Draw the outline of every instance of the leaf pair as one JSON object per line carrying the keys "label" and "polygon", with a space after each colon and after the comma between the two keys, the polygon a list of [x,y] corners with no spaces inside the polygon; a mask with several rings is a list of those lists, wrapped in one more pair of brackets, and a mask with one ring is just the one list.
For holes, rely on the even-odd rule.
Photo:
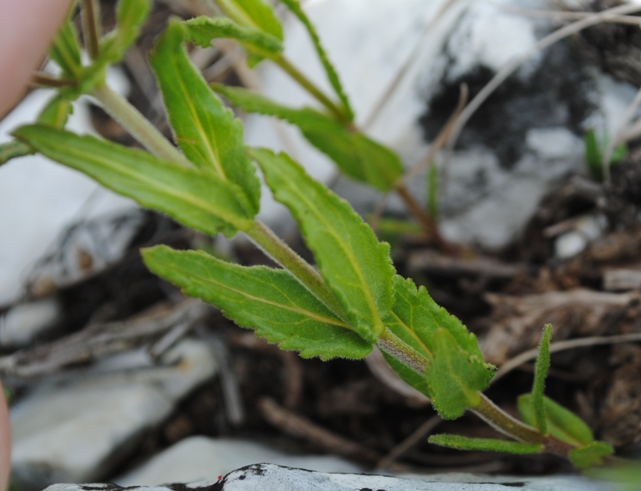
{"label": "leaf pair", "polygon": [[389,246],[378,242],[372,231],[353,210],[349,204],[332,193],[323,185],[312,179],[299,165],[286,155],[263,149],[251,149],[250,154],[260,165],[266,180],[277,199],[288,207],[294,216],[309,247],[313,252],[323,279],[340,306],[340,312],[330,311],[317,296],[310,292],[288,272],[259,267],[254,268],[231,265],[201,253],[172,251],[166,248],[155,248],[144,251],[145,262],[150,269],[182,287],[187,294],[198,296],[222,308],[227,316],[243,327],[251,327],[270,341],[280,343],[281,347],[300,351],[302,356],[317,356],[327,359],[338,356],[357,360],[367,355],[385,327],[381,316],[391,308],[393,269],[389,255]]}
{"label": "leaf pair", "polygon": [[[552,325],[545,325],[536,364],[532,393],[521,395],[518,399],[518,407],[522,420],[527,424],[538,429],[544,441],[550,436],[569,445],[568,457],[574,465],[580,468],[588,468],[603,464],[604,458],[614,454],[612,446],[604,442],[595,441],[593,434],[587,424],[576,415],[550,399],[544,396],[545,381],[550,367],[550,344],[552,333]],[[429,438],[430,443],[457,449],[494,451],[521,454],[539,453],[546,450],[545,443],[529,443],[490,439],[469,438],[456,435],[436,435]]]}
{"label": "leaf pair", "polygon": [[406,382],[429,397],[438,413],[446,419],[454,419],[460,417],[466,409],[476,407],[480,401],[480,391],[487,387],[494,373],[494,367],[484,362],[476,338],[460,321],[434,302],[424,287],[416,288],[413,281],[396,275],[394,280],[395,298],[393,308],[385,320],[387,326],[391,333],[424,358],[426,367],[425,374],[419,374],[402,364],[392,356],[384,353],[386,359]]}
{"label": "leaf pair", "polygon": [[[224,95],[232,105],[246,111],[278,117],[298,126],[307,140],[334,161],[342,172],[354,179],[368,184],[386,193],[392,189],[402,174],[402,163],[395,153],[354,129],[350,123],[355,117],[338,76],[325,51],[314,27],[297,0],[282,0],[288,9],[298,18],[308,31],[330,83],[340,100],[345,117],[339,119],[310,108],[295,109],[280,105],[263,96],[244,89],[216,86],[215,90]],[[202,46],[208,46],[213,39],[224,37],[234,39],[244,46],[250,56],[250,66],[267,57],[280,64],[282,48],[282,29],[271,8],[261,0],[216,0],[221,8],[232,20],[227,19],[199,17],[186,22],[190,35],[190,40]]]}
{"label": "leaf pair", "polygon": [[183,26],[177,22],[171,22],[151,58],[179,146],[193,164],[193,168],[185,168],[181,163],[165,161],[141,151],[127,148],[89,136],[82,137],[72,133],[40,125],[20,128],[14,134],[32,148],[57,161],[88,174],[106,186],[137,201],[143,206],[163,211],[185,225],[210,234],[221,232],[230,235],[250,227],[259,208],[260,185],[250,160],[245,154],[241,124],[211,91],[204,80],[189,60],[183,46],[185,34]]}

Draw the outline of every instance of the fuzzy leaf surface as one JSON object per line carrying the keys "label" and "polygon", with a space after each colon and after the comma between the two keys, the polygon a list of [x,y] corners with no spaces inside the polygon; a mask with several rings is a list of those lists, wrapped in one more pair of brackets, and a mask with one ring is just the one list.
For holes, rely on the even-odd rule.
{"label": "fuzzy leaf surface", "polygon": [[354,118],[354,114],[346,94],[341,83],[337,72],[329,59],[325,50],[322,45],[316,29],[303,10],[300,4],[299,0],[280,0],[301,22],[307,30],[311,38],[320,60],[325,70],[327,77],[335,92],[338,96],[346,113],[348,120],[352,121]]}
{"label": "fuzzy leaf surface", "polygon": [[445,328],[438,328],[434,334],[435,355],[429,366],[426,379],[432,394],[431,400],[434,407],[443,419],[455,419],[461,416],[469,408],[474,408],[481,402],[480,391],[486,388],[494,374],[494,370],[480,358],[471,355],[458,344],[450,331]]}
{"label": "fuzzy leaf surface", "polygon": [[546,380],[551,361],[550,352],[550,344],[552,333],[552,326],[548,323],[544,328],[542,337],[540,342],[539,349],[535,366],[535,373],[532,392],[532,404],[535,427],[544,435],[547,435],[547,420],[544,399],[545,380]]}
{"label": "fuzzy leaf surface", "polygon": [[199,251],[177,251],[165,246],[157,246],[143,251],[143,257],[150,270],[180,287],[185,294],[202,299],[221,309],[224,315],[242,327],[255,329],[258,336],[262,337],[286,350],[297,350],[305,358],[318,356],[325,360],[337,357],[360,359],[371,353],[372,345],[354,332],[286,271],[261,266],[247,267],[229,263]]}
{"label": "fuzzy leaf surface", "polygon": [[372,230],[345,200],[341,199],[320,183],[311,178],[302,167],[285,154],[278,154],[266,149],[251,149],[250,154],[260,164],[267,183],[277,200],[287,206],[296,220],[308,246],[313,253],[322,276],[344,309],[354,330],[365,339],[374,344],[384,329],[382,318],[392,306],[392,283],[394,271],[389,254],[389,245],[378,241]]}
{"label": "fuzzy leaf surface", "polygon": [[178,144],[188,159],[201,169],[208,169],[215,173],[222,181],[227,181],[236,185],[242,190],[242,197],[247,215],[253,216],[258,212],[260,196],[260,183],[255,174],[255,168],[245,153],[242,125],[212,92],[203,78],[190,61],[183,46],[185,28],[180,22],[172,21],[156,46],[150,60],[158,81]]}
{"label": "fuzzy leaf surface", "polygon": [[474,407],[480,402],[479,392],[487,387],[494,373],[494,367],[484,362],[476,338],[460,321],[434,302],[424,287],[417,288],[413,281],[396,275],[394,281],[395,298],[392,311],[384,320],[389,330],[407,345],[424,357],[428,367],[423,381],[416,377],[420,375],[406,369],[397,372],[406,382],[429,397],[435,408],[443,418],[454,419],[461,416],[467,408]]}
{"label": "fuzzy leaf surface", "polygon": [[[555,437],[571,445],[578,447],[586,446],[594,441],[594,437],[592,431],[583,420],[573,413],[547,397],[544,396],[544,402],[547,419],[549,433]],[[522,420],[527,424],[534,426],[534,411],[532,398],[532,394],[524,394],[518,397],[518,407]]]}
{"label": "fuzzy leaf surface", "polygon": [[136,200],[141,206],[163,212],[187,226],[209,234],[221,232],[231,235],[238,229],[247,229],[253,222],[253,215],[247,213],[241,190],[233,184],[222,180],[210,170],[187,169],[178,164],[161,160],[143,151],[128,148],[90,136],[80,136],[73,133],[40,125],[19,127],[13,134],[34,149],[55,161],[84,173],[118,193]]}
{"label": "fuzzy leaf surface", "polygon": [[281,40],[272,35],[250,27],[243,26],[229,19],[220,17],[214,18],[202,16],[185,21],[187,39],[202,47],[209,47],[213,39],[224,38],[230,38],[238,41],[251,53],[266,55],[276,55],[282,52],[283,48]]}
{"label": "fuzzy leaf surface", "polygon": [[568,456],[571,462],[578,468],[585,469],[601,465],[604,463],[604,458],[614,454],[614,448],[608,443],[599,441],[595,441],[583,447],[570,450]]}
{"label": "fuzzy leaf surface", "polygon": [[402,174],[403,168],[400,158],[392,151],[361,133],[348,130],[345,126],[326,115],[312,108],[292,108],[281,105],[255,92],[246,89],[215,84],[212,88],[229,100],[232,105],[248,112],[258,113],[276,117],[297,126],[309,142],[332,159],[343,173],[354,179],[368,184],[384,192],[390,191]]}
{"label": "fuzzy leaf surface", "polygon": [[446,434],[433,435],[429,437],[428,442],[437,445],[460,450],[475,450],[484,451],[505,452],[515,454],[532,454],[541,453],[544,447],[542,444],[535,444],[512,441],[493,439],[463,437],[465,436]]}

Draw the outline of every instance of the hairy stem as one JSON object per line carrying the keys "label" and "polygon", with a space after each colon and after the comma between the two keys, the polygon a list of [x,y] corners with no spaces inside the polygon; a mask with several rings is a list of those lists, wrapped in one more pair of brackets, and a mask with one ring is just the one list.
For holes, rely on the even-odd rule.
{"label": "hairy stem", "polygon": [[428,360],[418,352],[405,343],[387,328],[385,328],[377,343],[378,347],[384,352],[398,360],[406,366],[418,373],[424,375],[427,369],[427,364]]}
{"label": "hairy stem", "polygon": [[252,228],[244,231],[264,252],[287,270],[295,277],[312,293],[321,301],[333,312],[338,316],[345,320],[345,313],[335,296],[328,287],[319,273],[308,263],[294,251],[269,228],[262,222],[255,220]]}
{"label": "hairy stem", "polygon": [[132,105],[124,98],[104,84],[93,89],[92,95],[100,102],[107,113],[108,113],[117,121],[140,143],[152,154],[162,159],[179,163],[190,168],[192,164]]}
{"label": "hairy stem", "polygon": [[500,432],[510,437],[523,442],[531,443],[544,444],[546,439],[539,431],[532,427],[523,423],[502,410],[491,401],[484,395],[484,394],[480,393],[481,401],[477,407],[471,410],[491,426]]}

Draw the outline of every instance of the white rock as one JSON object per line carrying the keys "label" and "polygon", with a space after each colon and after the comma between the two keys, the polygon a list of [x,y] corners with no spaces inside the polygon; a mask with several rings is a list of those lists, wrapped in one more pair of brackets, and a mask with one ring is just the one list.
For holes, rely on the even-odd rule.
{"label": "white rock", "polygon": [[[10,410],[13,439],[12,460],[12,475],[21,488],[38,489],[56,482],[83,482],[107,477],[113,466],[127,458],[129,450],[152,428],[169,416],[178,400],[198,385],[213,377],[217,370],[217,366],[208,348],[197,341],[185,340],[165,354],[163,360],[168,363],[178,362],[173,366],[153,368],[148,362],[142,370],[130,370],[99,376],[90,376],[71,383],[61,385],[43,382]],[[126,358],[145,361],[139,352],[121,356],[118,367],[127,366]],[[108,369],[109,363],[103,363],[101,369]]]}
{"label": "white rock", "polygon": [[[531,52],[530,58],[481,107],[476,122],[473,118],[464,130],[447,168],[439,159],[442,177],[439,194],[443,232],[448,239],[499,250],[515,240],[538,206],[540,199],[571,171],[583,168],[583,132],[594,126],[603,134],[613,133],[634,96],[634,89],[592,69],[582,70],[568,46],[556,45],[543,52],[533,51],[534,43],[553,28],[545,19],[531,18],[500,6],[549,9],[547,0],[456,1],[438,21],[435,16],[447,2],[443,0],[427,2],[405,0],[400,8],[395,0],[377,0],[375,9],[368,0],[351,0],[348,7],[340,0],[318,0],[306,4],[306,10],[314,22],[356,110],[358,124],[372,136],[396,149],[408,168],[420,160],[447,116],[455,109],[460,81],[479,87],[506,64]],[[316,177],[329,183],[334,173],[327,159],[314,149],[310,149],[295,130],[282,124],[276,132],[274,120],[260,116],[249,116],[245,133],[250,143],[287,150]],[[308,42],[307,35],[295,20],[286,23],[286,55],[325,90],[328,86]],[[314,103],[276,68],[264,63],[259,72],[264,93],[278,101],[295,106]],[[335,189],[363,213],[370,213],[381,196],[364,186],[342,178]],[[425,179],[420,176],[408,185],[420,196],[424,195]],[[388,205],[397,212],[404,208],[396,198]],[[403,75],[392,93],[386,94],[396,76]]]}
{"label": "white rock", "polygon": [[[22,293],[24,282],[34,264],[47,250],[65,228],[71,224],[106,214],[120,213],[137,207],[133,202],[108,191],[86,176],[57,164],[41,156],[36,155],[19,158],[0,167],[0,229],[4,235],[0,247],[0,306],[15,302]],[[33,123],[37,115],[52,96],[50,91],[38,90],[32,93],[0,123],[0,144],[10,140],[10,132],[21,125]],[[89,112],[86,102],[82,100],[74,105],[74,111],[68,122],[68,129],[81,133],[92,133]],[[126,91],[125,78],[110,70],[109,82],[122,92]]]}
{"label": "white rock", "polygon": [[603,487],[579,477],[563,476],[556,476],[540,478],[516,477],[493,477],[465,474],[426,476],[420,479],[377,475],[324,473],[269,464],[255,464],[233,471],[217,482],[213,479],[187,484],[180,483],[146,487],[131,486],[123,488],[113,484],[91,484],[87,485],[67,484],[59,484],[48,487],[45,491],[120,491],[124,489],[131,491],[180,491],[186,488],[201,491],[384,491],[509,491],[517,488],[526,491],[605,491]]}
{"label": "white rock", "polygon": [[26,345],[37,335],[43,332],[56,321],[61,312],[61,307],[57,298],[46,298],[44,299],[18,305],[10,309],[2,316],[0,316],[0,347],[7,348],[13,348],[22,347]]}
{"label": "white rock", "polygon": [[558,259],[567,259],[576,255],[583,251],[590,242],[602,235],[606,228],[606,218],[602,215],[597,214],[595,215],[586,215],[581,217],[574,222],[571,230],[560,235],[555,242],[555,254]]}
{"label": "white rock", "polygon": [[289,455],[258,443],[249,441],[225,438],[192,437],[181,441],[151,459],[140,467],[112,481],[122,486],[141,485],[149,486],[172,482],[192,482],[209,479],[221,475],[225,475],[235,469],[257,463],[271,463],[294,467],[300,467],[312,470],[330,472],[360,472],[359,467],[335,456],[305,456]]}

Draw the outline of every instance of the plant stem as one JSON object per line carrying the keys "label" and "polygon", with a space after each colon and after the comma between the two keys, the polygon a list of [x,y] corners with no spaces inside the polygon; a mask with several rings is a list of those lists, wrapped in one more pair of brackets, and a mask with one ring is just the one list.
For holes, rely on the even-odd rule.
{"label": "plant stem", "polygon": [[99,4],[94,0],[83,0],[82,16],[83,32],[85,35],[85,42],[87,51],[91,59],[94,60],[99,57],[99,38],[100,40]]}
{"label": "plant stem", "polygon": [[428,366],[427,365],[428,360],[422,355],[401,340],[386,327],[379,338],[377,344],[380,349],[389,355],[395,358],[419,374],[424,376]]}
{"label": "plant stem", "polygon": [[276,64],[309,93],[331,112],[334,117],[339,121],[347,126],[351,126],[351,122],[344,110],[333,102],[324,92],[302,73],[283,56],[281,55],[269,58]]}
{"label": "plant stem", "polygon": [[450,243],[442,237],[433,218],[429,216],[426,212],[414,197],[401,179],[396,184],[394,189],[405,204],[410,212],[421,226],[427,235],[441,251],[452,253],[456,253],[458,249],[455,245]]}
{"label": "plant stem", "polygon": [[523,423],[502,410],[491,401],[484,395],[484,394],[480,393],[481,401],[479,405],[471,410],[487,423],[498,431],[517,440],[529,443],[533,443],[542,444],[546,443],[546,437],[534,428]]}
{"label": "plant stem", "polygon": [[35,87],[50,88],[55,89],[70,86],[74,86],[78,83],[74,80],[58,78],[45,73],[37,72],[31,75],[30,84]]}
{"label": "plant stem", "polygon": [[92,94],[102,105],[105,110],[128,131],[139,142],[152,154],[162,159],[179,163],[187,167],[192,167],[191,163],[132,105],[124,98],[110,88],[105,84],[101,84],[93,89]]}
{"label": "plant stem", "polygon": [[269,228],[263,223],[256,219],[252,228],[244,231],[264,252],[287,270],[295,277],[312,293],[332,311],[338,316],[345,320],[345,315],[344,310],[319,273],[308,263],[294,251]]}

